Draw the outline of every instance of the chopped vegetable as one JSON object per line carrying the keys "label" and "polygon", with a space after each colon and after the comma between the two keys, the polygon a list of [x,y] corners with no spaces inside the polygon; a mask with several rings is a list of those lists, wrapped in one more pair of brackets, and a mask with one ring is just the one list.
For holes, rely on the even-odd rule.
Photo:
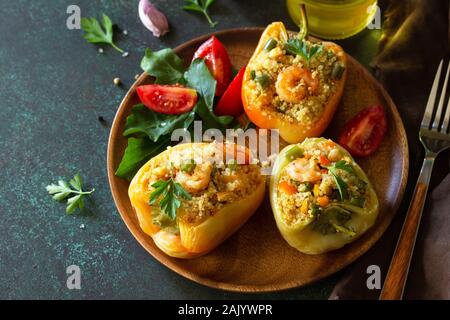
{"label": "chopped vegetable", "polygon": [[297,192],[297,188],[293,185],[286,181],[281,181],[278,185],[279,190],[280,190],[285,193],[289,195],[292,195],[296,193]]}
{"label": "chopped vegetable", "polygon": [[136,90],[143,104],[148,108],[156,112],[169,115],[177,115],[191,111],[198,100],[197,93],[195,90],[177,85],[158,85],[152,84],[150,85],[145,85],[137,87]]}
{"label": "chopped vegetable", "polygon": [[[77,207],[81,209],[84,207],[84,203],[83,196],[92,194],[96,190],[94,189],[87,191],[83,191],[82,186],[82,180],[81,175],[77,173],[68,183],[63,180],[59,180],[57,184],[51,184],[46,187],[46,189],[50,195],[53,195],[53,199],[57,201],[62,201],[68,198],[67,203],[66,211],[69,215],[74,212]],[[69,198],[67,197],[72,196]]]}
{"label": "chopped vegetable", "polygon": [[348,122],[345,126],[339,138],[339,143],[354,156],[363,157],[370,155],[378,149],[387,130],[387,124],[386,115],[383,107],[378,105],[364,109]]}
{"label": "chopped vegetable", "polygon": [[124,52],[121,48],[117,47],[113,41],[113,25],[110,19],[107,15],[103,14],[103,18],[102,22],[103,28],[102,27],[97,19],[93,18],[81,18],[81,28],[83,29],[84,33],[83,37],[90,43],[102,43],[110,45],[116,50],[123,54]]}
{"label": "chopped vegetable", "polygon": [[242,100],[241,95],[242,82],[246,67],[244,66],[239,72],[230,84],[222,96],[217,105],[215,109],[215,113],[220,116],[225,115],[229,115],[237,117],[244,113]]}
{"label": "chopped vegetable", "polygon": [[254,81],[260,85],[263,89],[268,87],[270,85],[271,81],[270,77],[266,74],[262,73],[262,74],[258,76],[259,75],[255,76],[255,77]]}
{"label": "chopped vegetable", "polygon": [[331,73],[331,77],[335,79],[341,79],[342,76],[345,70],[345,66],[340,62],[335,62],[333,66],[333,68]]}
{"label": "chopped vegetable", "polygon": [[278,43],[275,39],[271,38],[267,41],[267,42],[265,46],[264,45],[264,50],[266,51],[270,51],[276,47]]}
{"label": "chopped vegetable", "polygon": [[193,159],[189,159],[189,160],[182,164],[181,165],[180,167],[181,171],[185,172],[190,174],[191,173],[195,170],[196,164],[195,160]]}

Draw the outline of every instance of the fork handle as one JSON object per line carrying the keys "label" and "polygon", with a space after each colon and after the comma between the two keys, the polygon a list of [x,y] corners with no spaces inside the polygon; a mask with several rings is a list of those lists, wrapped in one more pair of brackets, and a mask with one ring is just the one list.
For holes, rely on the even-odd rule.
{"label": "fork handle", "polygon": [[417,235],[423,210],[435,157],[433,153],[427,153],[423,163],[422,167],[413,195],[396,247],[384,284],[382,291],[380,295],[380,300],[398,300],[402,299],[403,294],[413,253]]}

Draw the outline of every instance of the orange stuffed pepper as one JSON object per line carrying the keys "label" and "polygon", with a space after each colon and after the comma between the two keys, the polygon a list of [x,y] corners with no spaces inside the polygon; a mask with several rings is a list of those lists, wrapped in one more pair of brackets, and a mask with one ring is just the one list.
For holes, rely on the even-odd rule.
{"label": "orange stuffed pepper", "polygon": [[[180,258],[193,258],[203,255],[212,250],[242,226],[258,208],[264,198],[265,182],[258,166],[250,163],[249,149],[239,148],[234,144],[204,143],[188,143],[173,147],[150,159],[136,174],[129,187],[129,195],[131,203],[136,212],[140,226],[145,233],[152,237],[156,245],[169,256]],[[221,158],[216,157],[222,154]]]}
{"label": "orange stuffed pepper", "polygon": [[347,57],[342,48],[333,42],[315,42],[295,37],[290,37],[282,22],[274,22],[268,26],[263,33],[256,49],[248,64],[244,76],[242,90],[242,98],[245,111],[251,121],[261,128],[272,129],[279,129],[280,136],[289,143],[298,143],[309,137],[316,137],[321,135],[328,125],[336,110],[342,95],[347,75]]}

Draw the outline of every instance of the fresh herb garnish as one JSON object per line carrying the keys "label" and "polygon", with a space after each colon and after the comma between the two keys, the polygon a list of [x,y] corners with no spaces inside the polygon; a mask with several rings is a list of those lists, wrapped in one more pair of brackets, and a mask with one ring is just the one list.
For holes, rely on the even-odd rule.
{"label": "fresh herb garnish", "polygon": [[83,36],[89,43],[102,43],[111,45],[113,48],[121,53],[125,53],[121,48],[117,47],[113,41],[113,25],[110,19],[107,15],[103,14],[102,24],[103,28],[98,20],[94,18],[81,18],[81,26],[84,32],[85,32]]}
{"label": "fresh herb garnish", "polygon": [[214,0],[185,0],[185,4],[183,7],[184,10],[198,12],[202,13],[206,18],[212,29],[216,26],[218,22],[214,22],[209,15],[207,10],[214,2]]}
{"label": "fresh herb garnish", "polygon": [[343,170],[349,173],[353,173],[353,169],[351,165],[347,164],[344,160],[340,160],[332,165],[333,166],[326,166],[326,167],[332,175],[336,183],[340,197],[341,201],[343,201],[348,198],[348,186],[346,182],[341,178],[337,171],[337,169]]}
{"label": "fresh herb garnish", "polygon": [[177,182],[173,181],[173,175],[167,180],[160,180],[152,184],[152,187],[155,188],[150,195],[149,202],[150,205],[155,205],[159,200],[159,207],[170,219],[174,220],[176,217],[176,211],[181,205],[180,197],[188,200],[192,199],[191,195]]}
{"label": "fresh herb garnish", "polygon": [[301,56],[307,63],[309,67],[312,58],[323,50],[323,45],[313,44],[308,43],[305,39],[300,39],[294,38],[296,39],[289,39],[285,45],[285,49],[288,53]]}
{"label": "fresh herb garnish", "polygon": [[84,206],[83,196],[92,194],[96,190],[84,191],[82,189],[82,180],[81,176],[77,173],[68,183],[63,180],[59,180],[57,184],[51,184],[46,187],[46,189],[50,195],[52,195],[54,200],[58,201],[62,201],[68,198],[67,203],[66,212],[69,214],[73,213],[76,208],[82,209]]}

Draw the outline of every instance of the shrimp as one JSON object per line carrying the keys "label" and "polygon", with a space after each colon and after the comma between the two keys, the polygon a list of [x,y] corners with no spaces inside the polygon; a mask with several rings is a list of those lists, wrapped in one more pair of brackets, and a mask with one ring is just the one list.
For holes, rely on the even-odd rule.
{"label": "shrimp", "polygon": [[277,80],[275,85],[277,93],[281,99],[287,102],[292,103],[298,103],[302,101],[307,95],[312,94],[317,94],[319,85],[319,80],[312,77],[312,76],[309,70],[305,68],[297,66],[289,66],[278,74]]}
{"label": "shrimp", "polygon": [[312,159],[309,160],[304,158],[299,158],[290,163],[286,168],[286,172],[290,178],[299,182],[316,182],[322,179],[320,169],[316,162]]}
{"label": "shrimp", "polygon": [[175,180],[176,182],[180,183],[185,190],[190,193],[196,193],[201,191],[207,188],[211,179],[212,168],[212,164],[207,161],[196,165],[192,173],[183,172],[181,170],[176,173]]}

